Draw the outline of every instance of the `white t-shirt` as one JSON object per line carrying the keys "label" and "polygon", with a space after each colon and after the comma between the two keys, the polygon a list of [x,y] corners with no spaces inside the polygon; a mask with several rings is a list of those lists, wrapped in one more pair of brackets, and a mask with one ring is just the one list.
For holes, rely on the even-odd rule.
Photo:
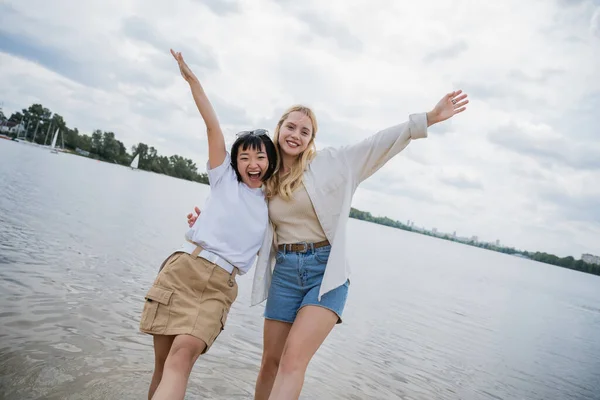
{"label": "white t-shirt", "polygon": [[240,274],[245,274],[252,266],[262,243],[268,222],[268,211],[267,202],[262,188],[252,189],[244,183],[238,182],[236,174],[231,164],[231,159],[228,152],[221,165],[211,170],[207,163],[207,172],[211,189],[210,194],[198,218],[192,228],[187,231],[186,238],[205,249],[218,255],[239,269]]}

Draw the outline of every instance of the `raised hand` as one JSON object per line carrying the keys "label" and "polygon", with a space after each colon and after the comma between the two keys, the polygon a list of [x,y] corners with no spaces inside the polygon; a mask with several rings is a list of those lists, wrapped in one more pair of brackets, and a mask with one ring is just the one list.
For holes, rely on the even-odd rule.
{"label": "raised hand", "polygon": [[201,210],[196,206],[194,209],[194,210],[196,214],[195,216],[192,212],[187,215],[187,219],[188,225],[190,228],[193,226],[201,212]]}
{"label": "raised hand", "polygon": [[456,114],[460,113],[466,110],[466,106],[470,101],[466,99],[468,94],[462,94],[462,90],[458,90],[447,94],[439,101],[432,111],[427,112],[428,126],[444,121],[452,117]]}
{"label": "raised hand", "polygon": [[197,78],[183,59],[181,52],[176,52],[172,49],[169,50],[177,62],[182,76],[188,83],[192,83],[199,82]]}
{"label": "raised hand", "polygon": [[185,62],[180,52],[176,52],[172,49],[170,49],[171,54],[177,62],[182,76],[188,83],[195,103],[206,125],[208,143],[209,165],[211,169],[221,165],[226,157],[227,151],[223,134],[218,118],[206,93],[200,82]]}

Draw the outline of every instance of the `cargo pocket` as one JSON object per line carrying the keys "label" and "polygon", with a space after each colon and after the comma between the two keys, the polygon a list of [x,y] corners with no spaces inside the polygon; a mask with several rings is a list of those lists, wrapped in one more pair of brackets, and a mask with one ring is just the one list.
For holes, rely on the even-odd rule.
{"label": "cargo pocket", "polygon": [[161,334],[166,329],[169,317],[170,305],[170,300],[174,291],[155,286],[152,286],[145,297],[146,301],[144,308],[140,325],[141,329],[145,331],[149,331],[153,333]]}
{"label": "cargo pocket", "polygon": [[209,344],[208,347],[211,347],[212,345],[222,332],[224,330],[228,315],[229,310],[227,307],[223,307],[220,317],[218,327],[215,331],[212,338],[211,339]]}
{"label": "cargo pocket", "polygon": [[223,331],[225,327],[226,322],[228,317],[229,310],[228,308],[224,308],[223,311],[221,318],[221,326],[220,331]]}

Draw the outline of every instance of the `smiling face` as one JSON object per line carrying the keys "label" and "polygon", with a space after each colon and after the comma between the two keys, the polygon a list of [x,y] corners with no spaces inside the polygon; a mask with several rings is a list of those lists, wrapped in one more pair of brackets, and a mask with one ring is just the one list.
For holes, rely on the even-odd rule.
{"label": "smiling face", "polygon": [[288,158],[296,158],[306,150],[312,141],[313,135],[313,124],[309,116],[299,111],[292,111],[283,122],[279,130],[278,139],[278,143],[283,157]]}
{"label": "smiling face", "polygon": [[276,173],[273,178],[266,181],[266,194],[268,198],[279,195],[286,200],[290,199],[294,190],[302,181],[303,175],[308,165],[313,159],[316,154],[316,149],[314,143],[318,128],[316,117],[314,113],[309,107],[298,104],[290,107],[282,114],[275,128],[274,137],[278,157]]}
{"label": "smiling face", "polygon": [[260,143],[260,148],[255,146],[247,145],[245,149],[242,145],[237,155],[237,170],[239,175],[244,183],[251,188],[258,188],[262,187],[263,179],[269,168],[269,162],[264,143]]}

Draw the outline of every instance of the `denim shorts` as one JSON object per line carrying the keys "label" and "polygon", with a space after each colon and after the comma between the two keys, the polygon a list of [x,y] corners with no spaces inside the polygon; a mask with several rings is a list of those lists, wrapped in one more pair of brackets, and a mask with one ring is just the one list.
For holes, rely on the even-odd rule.
{"label": "denim shorts", "polygon": [[324,294],[318,302],[318,296],[325,269],[330,252],[332,246],[326,246],[315,249],[310,249],[305,253],[278,251],[276,258],[276,262],[265,308],[264,318],[289,323],[293,323],[299,310],[306,305],[323,307],[332,311],[338,316],[338,324],[342,322],[341,316],[346,302],[349,286],[349,281],[342,285]]}

